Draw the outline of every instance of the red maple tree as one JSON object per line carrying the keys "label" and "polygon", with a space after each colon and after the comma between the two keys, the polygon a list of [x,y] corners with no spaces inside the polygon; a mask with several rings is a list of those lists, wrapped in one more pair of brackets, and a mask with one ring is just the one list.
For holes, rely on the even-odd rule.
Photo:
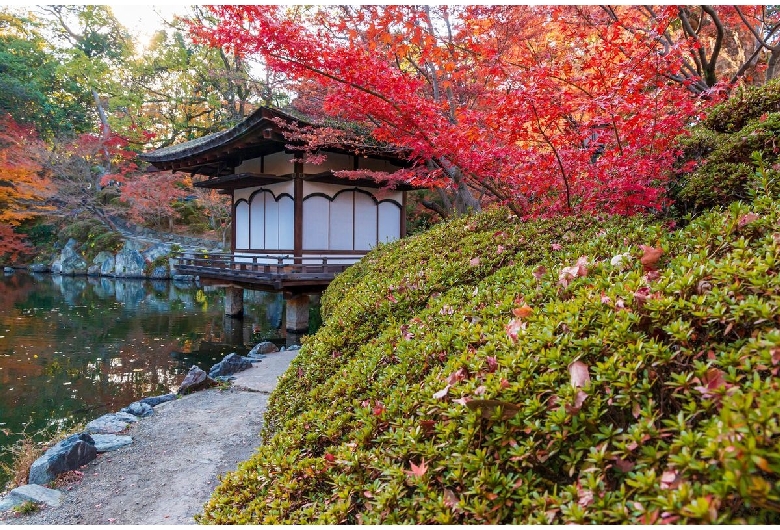
{"label": "red maple tree", "polygon": [[413,169],[391,175],[371,174],[391,182],[401,179],[435,187],[440,193],[440,203],[429,205],[444,213],[479,208],[480,204],[499,200],[525,216],[596,211],[630,214],[664,206],[664,184],[674,157],[673,140],[703,107],[716,100],[711,93],[704,99],[694,97],[689,89],[695,80],[687,68],[692,38],[666,38],[677,24],[680,10],[665,8],[648,13],[638,9],[608,10],[597,7],[462,6],[458,7],[385,6],[313,8],[244,5],[211,7],[220,24],[210,28],[191,26],[196,37],[239,54],[259,54],[270,69],[286,74],[301,97],[300,109],[332,126],[318,130],[291,130],[290,139],[307,143],[309,156],[328,143],[349,143],[368,150],[365,132],[384,148],[395,148],[417,163]]}

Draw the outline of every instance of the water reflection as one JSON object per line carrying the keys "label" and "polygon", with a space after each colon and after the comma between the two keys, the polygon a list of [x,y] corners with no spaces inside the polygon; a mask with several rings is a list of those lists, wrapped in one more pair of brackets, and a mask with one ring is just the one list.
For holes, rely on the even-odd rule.
{"label": "water reflection", "polygon": [[17,439],[7,433],[34,432],[49,426],[88,420],[106,412],[117,410],[140,397],[165,393],[177,387],[187,370],[195,363],[206,370],[229,352],[245,353],[260,340],[272,340],[282,345],[298,337],[287,337],[282,326],[284,303],[281,294],[247,291],[245,298],[245,317],[239,320],[223,317],[222,291],[171,282],[54,276],[42,274],[17,273],[0,277],[0,450]]}

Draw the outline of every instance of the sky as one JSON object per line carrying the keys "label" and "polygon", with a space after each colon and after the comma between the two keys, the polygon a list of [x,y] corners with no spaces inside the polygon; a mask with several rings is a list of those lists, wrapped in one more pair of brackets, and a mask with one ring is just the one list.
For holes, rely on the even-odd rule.
{"label": "sky", "polygon": [[163,27],[163,20],[170,20],[175,14],[184,14],[187,4],[175,3],[160,3],[153,5],[133,5],[108,2],[116,18],[136,39],[137,46],[145,46],[155,32]]}

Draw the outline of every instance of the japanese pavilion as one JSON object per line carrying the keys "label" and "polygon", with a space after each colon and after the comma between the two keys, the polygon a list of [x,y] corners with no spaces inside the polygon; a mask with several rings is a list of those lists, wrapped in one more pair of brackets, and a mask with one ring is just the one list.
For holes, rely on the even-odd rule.
{"label": "japanese pavilion", "polygon": [[367,178],[357,180],[336,177],[333,171],[350,170],[393,172],[407,166],[405,161],[389,152],[373,149],[370,154],[342,146],[317,152],[326,156],[324,163],[316,165],[297,161],[301,153],[290,149],[290,141],[285,139],[283,125],[292,123],[299,127],[312,124],[279,110],[262,107],[232,128],[197,139],[143,154],[140,158],[160,170],[180,171],[208,177],[194,185],[208,189],[216,189],[231,196],[232,212],[232,253],[187,256],[180,259],[177,268],[180,273],[198,275],[202,283],[226,287],[225,313],[237,317],[243,313],[243,288],[282,291],[287,299],[287,330],[300,331],[308,326],[308,295],[321,292],[333,278],[379,243],[395,240],[405,235],[405,208],[407,187],[399,186],[392,190],[382,189],[382,184]]}

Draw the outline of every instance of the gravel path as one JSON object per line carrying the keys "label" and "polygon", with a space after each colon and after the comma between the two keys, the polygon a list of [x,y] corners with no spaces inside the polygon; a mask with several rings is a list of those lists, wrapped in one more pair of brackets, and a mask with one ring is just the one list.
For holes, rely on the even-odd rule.
{"label": "gravel path", "polygon": [[219,476],[236,468],[238,463],[249,458],[260,443],[259,433],[269,394],[296,352],[279,352],[268,356],[250,370],[240,373],[232,388],[227,390],[213,389],[199,392],[155,407],[155,414],[130,426],[128,433],[135,441],[129,446],[102,455],[82,469],[83,477],[79,482],[60,489],[66,494],[60,507],[45,507],[31,515],[16,515],[11,512],[0,514],[0,524],[194,524],[193,516],[199,513],[219,481]]}

